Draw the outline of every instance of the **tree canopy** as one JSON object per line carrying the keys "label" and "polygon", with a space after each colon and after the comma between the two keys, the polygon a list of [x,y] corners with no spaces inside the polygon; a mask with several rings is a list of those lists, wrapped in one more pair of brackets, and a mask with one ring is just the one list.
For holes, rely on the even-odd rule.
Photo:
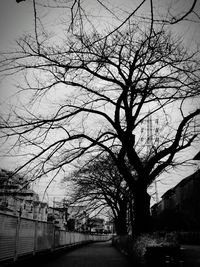
{"label": "tree canopy", "polygon": [[94,214],[101,213],[102,209],[109,212],[112,216],[114,221],[117,234],[122,235],[127,234],[128,222],[128,218],[133,217],[132,210],[132,197],[128,187],[124,179],[120,174],[117,168],[114,163],[110,157],[105,155],[102,155],[97,157],[93,157],[82,166],[77,166],[77,169],[70,174],[66,176],[63,180],[64,185],[67,183],[72,184],[72,189],[68,196],[70,195],[70,203],[78,205],[86,205],[86,214]]}

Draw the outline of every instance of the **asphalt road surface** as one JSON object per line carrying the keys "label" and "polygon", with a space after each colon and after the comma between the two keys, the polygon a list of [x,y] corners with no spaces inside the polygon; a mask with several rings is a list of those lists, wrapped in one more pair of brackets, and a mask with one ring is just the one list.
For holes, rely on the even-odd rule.
{"label": "asphalt road surface", "polygon": [[53,256],[47,254],[40,259],[35,260],[30,258],[23,262],[18,262],[17,266],[24,267],[28,267],[32,266],[37,267],[130,267],[132,266],[129,262],[125,256],[124,256],[111,245],[111,242],[100,242],[98,243],[94,243],[90,244],[74,249],[70,251],[63,252]]}

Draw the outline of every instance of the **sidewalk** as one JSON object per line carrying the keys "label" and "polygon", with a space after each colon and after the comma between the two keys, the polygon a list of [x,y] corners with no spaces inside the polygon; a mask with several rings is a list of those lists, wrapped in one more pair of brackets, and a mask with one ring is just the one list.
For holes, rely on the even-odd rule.
{"label": "sidewalk", "polygon": [[192,245],[181,245],[181,256],[183,260],[183,267],[200,267],[200,246]]}

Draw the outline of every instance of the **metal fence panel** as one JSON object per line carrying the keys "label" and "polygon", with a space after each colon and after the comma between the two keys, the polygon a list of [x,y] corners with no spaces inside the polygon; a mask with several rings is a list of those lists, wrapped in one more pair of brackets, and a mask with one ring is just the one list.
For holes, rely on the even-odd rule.
{"label": "metal fence panel", "polygon": [[0,213],[0,261],[10,259],[14,259],[25,254],[32,253],[36,253],[40,251],[47,250],[53,250],[66,245],[73,245],[78,244],[85,241],[100,241],[107,240],[109,236],[96,235],[92,235],[72,232],[68,232],[61,230],[57,228],[52,224],[45,222],[39,222],[31,219],[19,218],[15,216]]}
{"label": "metal fence panel", "polygon": [[36,222],[31,220],[25,219],[21,219],[20,222],[19,232],[17,244],[17,252],[20,256],[21,255],[34,252],[34,247],[35,229],[35,224]]}
{"label": "metal fence panel", "polygon": [[79,243],[80,235],[79,233],[74,233],[74,243]]}
{"label": "metal fence panel", "polygon": [[62,246],[66,245],[65,239],[66,241],[66,235],[64,231],[60,231],[59,238],[59,246]]}
{"label": "metal fence panel", "polygon": [[62,246],[69,245],[70,243],[70,236],[69,232],[64,231],[60,231],[59,240],[59,245]]}
{"label": "metal fence panel", "polygon": [[70,234],[70,244],[74,244],[75,242],[75,237],[73,232],[68,233]]}
{"label": "metal fence panel", "polygon": [[36,244],[35,250],[38,251],[47,250],[52,248],[54,244],[54,225],[48,223],[42,222],[37,222],[37,227],[35,244]]}
{"label": "metal fence panel", "polygon": [[3,215],[5,214],[0,214],[0,260],[14,258],[15,254],[16,232],[17,230],[17,217],[13,216]]}
{"label": "metal fence panel", "polygon": [[54,247],[57,248],[59,247],[60,233],[59,229],[56,228],[54,234]]}

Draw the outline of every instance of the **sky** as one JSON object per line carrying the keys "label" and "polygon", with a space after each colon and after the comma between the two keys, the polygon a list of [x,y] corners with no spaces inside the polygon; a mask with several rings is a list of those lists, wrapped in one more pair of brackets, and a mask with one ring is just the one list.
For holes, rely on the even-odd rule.
{"label": "sky", "polygon": [[[25,32],[33,31],[34,27],[33,22],[33,9],[32,0],[27,0],[17,4],[15,0],[1,0],[0,7],[0,51],[15,46],[15,39],[20,36]],[[0,102],[2,105],[0,111],[5,110],[9,103],[16,103],[17,99],[16,95],[17,90],[15,86],[16,79],[10,77],[0,81]],[[200,28],[198,23],[191,23],[187,22],[176,26],[177,33],[180,32],[185,36],[187,36],[186,41],[188,46],[200,43]],[[50,13],[45,9],[40,9],[39,14],[45,21],[46,24],[54,30],[59,31],[59,27],[61,27],[61,23],[58,18],[59,18],[58,14],[64,15],[64,11],[61,9],[57,10],[53,8]],[[162,183],[158,183],[159,191],[159,197],[169,188],[174,185],[185,176],[193,172],[192,168],[180,171],[176,174],[177,179],[163,179]],[[54,181],[50,187],[46,196],[46,200],[56,198],[56,200],[60,199],[64,197],[64,192],[59,183],[59,177],[58,181]],[[118,0],[113,1],[115,8],[113,12],[118,10],[118,8],[123,8],[124,12],[129,11],[130,7],[132,7],[134,1],[134,7],[138,5],[139,0],[123,0],[125,1]],[[50,178],[46,176],[43,180],[37,181],[34,187],[39,193],[41,198]],[[91,7],[91,13],[102,15],[103,8],[96,5],[94,0],[86,1]],[[103,15],[103,19],[99,18],[98,24],[99,28],[106,24],[108,13],[104,12]],[[176,9],[180,6],[186,9],[190,1],[184,0],[182,1],[176,1],[177,4]],[[8,162],[1,158],[0,163],[0,167],[7,167]],[[158,7],[163,8],[167,1],[158,1]],[[200,16],[199,3],[196,10]],[[112,26],[112,19],[108,21]],[[48,0],[44,0],[45,3],[48,3]],[[144,8],[144,15],[146,10]]]}
{"label": "sky", "polygon": [[[34,27],[33,22],[33,5],[31,0],[27,0],[17,4],[15,0],[1,0],[0,7],[0,50],[6,50],[10,47],[14,47],[16,38],[18,38],[24,33],[31,31],[33,31]],[[45,176],[35,182],[32,187],[39,195],[41,200],[48,202],[51,206],[53,201],[60,201],[66,196],[65,191],[66,191],[60,183],[61,177],[57,177],[50,185],[46,193],[45,190],[49,184],[51,177]],[[4,113],[6,108],[9,108],[10,104],[16,105],[19,99],[16,94],[17,93],[17,89],[15,85],[17,81],[18,82],[16,77],[7,77],[9,78],[0,81],[0,111]],[[12,170],[19,164],[21,160],[15,159],[0,158],[0,168],[8,168]],[[57,16],[53,17],[54,10],[51,14],[51,20],[47,23],[54,29],[55,24],[59,25],[59,21],[57,21]],[[49,13],[43,8],[40,12],[41,17],[48,17]],[[58,12],[63,12],[59,10]]]}

